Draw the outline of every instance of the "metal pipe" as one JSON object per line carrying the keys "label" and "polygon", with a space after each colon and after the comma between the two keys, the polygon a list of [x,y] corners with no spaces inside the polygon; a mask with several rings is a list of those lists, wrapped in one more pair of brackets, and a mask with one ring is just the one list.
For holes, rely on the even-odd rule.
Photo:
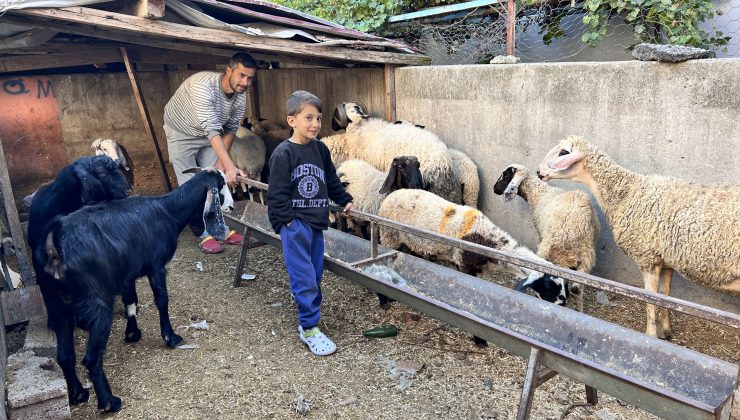
{"label": "metal pipe", "polygon": [[[661,294],[611,280],[557,266],[547,262],[543,262],[450,237],[374,215],[350,209],[347,216],[388,227],[426,239],[437,241],[443,244],[456,247],[498,260],[556,276],[588,286],[666,308],[737,329],[740,329],[740,315]],[[239,180],[256,187],[266,189],[269,185],[239,177]],[[333,206],[333,210],[341,211],[341,207]]]}

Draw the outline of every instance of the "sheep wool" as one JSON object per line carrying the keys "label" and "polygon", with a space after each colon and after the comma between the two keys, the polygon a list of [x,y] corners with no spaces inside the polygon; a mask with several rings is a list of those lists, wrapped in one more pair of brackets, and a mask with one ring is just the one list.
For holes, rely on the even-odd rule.
{"label": "sheep wool", "polygon": [[[713,289],[736,294],[740,292],[740,185],[708,186],[685,182],[664,176],[639,174],[623,168],[598,149],[581,138],[573,136],[562,140],[548,154],[540,165],[539,174],[545,179],[569,179],[586,184],[595,196],[613,230],[615,241],[624,252],[634,260],[642,272],[646,290],[656,292],[661,278],[665,283],[664,289],[670,293],[671,274],[674,269],[696,283]],[[648,334],[656,335],[654,305],[648,305]],[[670,322],[666,310],[663,315],[663,336],[670,336]]]}
{"label": "sheep wool", "polygon": [[[476,243],[496,249],[506,251],[537,260],[544,261],[527,248],[518,244],[510,235],[495,225],[477,209],[452,203],[427,191],[404,189],[389,194],[382,203],[379,210],[379,216],[452,237]],[[469,274],[491,271],[503,270],[520,277],[525,277],[531,274],[529,270],[511,264],[493,261],[486,257],[434,241],[424,239],[392,229],[381,227],[380,232],[381,243],[389,247],[397,249],[404,245],[416,253],[428,257],[432,257],[455,264],[462,271]]]}
{"label": "sheep wool", "polygon": [[387,171],[394,156],[401,155],[414,155],[418,157],[421,164],[421,172],[431,191],[437,193],[444,194],[454,180],[454,175],[447,147],[435,134],[408,124],[393,124],[377,118],[370,118],[349,124],[344,133],[328,137],[321,140],[329,147],[333,161],[337,164],[352,158],[360,159],[365,161],[382,171]]}

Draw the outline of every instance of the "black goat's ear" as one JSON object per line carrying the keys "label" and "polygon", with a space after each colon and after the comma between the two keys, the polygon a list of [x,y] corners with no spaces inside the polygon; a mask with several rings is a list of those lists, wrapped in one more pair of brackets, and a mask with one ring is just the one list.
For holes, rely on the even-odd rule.
{"label": "black goat's ear", "polygon": [[203,219],[205,226],[207,232],[219,241],[222,241],[226,239],[227,230],[221,208],[221,203],[219,193],[219,189],[216,187],[211,187],[207,193],[203,213]]}
{"label": "black goat's ear", "polygon": [[390,168],[387,176],[379,192],[381,194],[386,194],[395,191],[395,187],[396,179],[398,175],[398,168],[395,163],[397,162],[395,158],[394,161]]}
{"label": "black goat's ear", "polygon": [[189,174],[191,173],[196,174],[202,171],[203,171],[203,169],[199,167],[193,167],[191,168],[186,169],[181,173],[185,174]]}
{"label": "black goat's ear", "polygon": [[86,204],[102,201],[105,197],[105,191],[103,185],[95,176],[79,165],[75,165],[74,170],[75,175],[77,176],[80,187],[81,195],[81,201]]}
{"label": "black goat's ear", "polygon": [[53,232],[50,231],[47,236],[45,248],[46,248],[47,261],[44,267],[44,271],[55,279],[60,280],[64,279],[67,267],[62,260],[56,247],[53,240]]}

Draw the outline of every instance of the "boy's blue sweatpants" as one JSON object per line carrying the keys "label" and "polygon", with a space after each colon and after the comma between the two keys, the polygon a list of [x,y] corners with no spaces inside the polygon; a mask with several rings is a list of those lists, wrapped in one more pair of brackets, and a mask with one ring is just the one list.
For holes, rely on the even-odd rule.
{"label": "boy's blue sweatpants", "polygon": [[290,287],[297,303],[299,325],[305,329],[316,326],[320,318],[320,306],[322,299],[320,284],[323,272],[324,243],[323,231],[313,228],[301,219],[296,218],[289,226],[283,226],[280,233],[285,263],[290,281]]}

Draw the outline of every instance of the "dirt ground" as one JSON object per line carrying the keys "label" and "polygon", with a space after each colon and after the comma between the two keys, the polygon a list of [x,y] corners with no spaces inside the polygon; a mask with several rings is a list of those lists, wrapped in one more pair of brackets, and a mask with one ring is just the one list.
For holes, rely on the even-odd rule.
{"label": "dirt ground", "polygon": [[[468,335],[395,302],[387,312],[377,307],[377,297],[371,292],[326,271],[323,284],[322,329],[337,342],[338,352],[327,357],[312,356],[297,337],[296,309],[291,300],[281,253],[268,245],[250,250],[246,272],[257,274],[257,278],[236,289],[232,283],[239,248],[230,246],[224,254],[207,256],[196,249],[197,241],[189,232],[182,233],[177,254],[169,266],[168,280],[171,321],[188,344],[198,345],[195,350],[167,349],[160,337],[157,313],[147,281],[139,280],[141,342],[134,344],[123,343],[125,320],[121,310],[115,319],[104,365],[114,393],[124,399],[123,410],[110,418],[242,419],[247,418],[297,418],[295,399],[298,393],[312,402],[308,418],[392,418],[415,419],[444,418],[515,418],[527,361],[498,348],[477,349]],[[730,330],[679,316],[675,317],[676,342],[736,363],[740,360],[738,335]],[[558,419],[568,404],[586,401],[582,385],[558,376],[536,390],[531,418]],[[602,393],[597,407],[575,408],[566,419],[641,419],[656,418]],[[642,328],[642,305],[612,296],[610,306],[602,306],[590,298],[586,300],[586,312],[638,329]],[[388,361],[408,361],[421,367],[409,388],[401,391],[399,381],[389,376]],[[390,323],[400,327],[396,338],[366,339],[360,333],[367,328]],[[73,408],[73,419],[99,418],[93,394],[89,403]],[[188,329],[183,326],[206,320],[209,330]],[[78,350],[82,353],[86,336],[78,330]],[[202,262],[203,272],[197,269],[197,262]],[[78,368],[82,379],[87,373]]]}
{"label": "dirt ground", "polygon": [[[206,256],[197,249],[197,239],[186,230],[168,272],[171,323],[193,349],[168,349],[160,338],[157,310],[146,280],[139,280],[139,323],[144,336],[138,344],[124,343],[125,318],[118,304],[104,365],[114,394],[124,399],[122,411],[104,418],[127,419],[188,419],[303,418],[296,410],[297,401],[312,401],[306,417],[318,419],[355,418],[409,419],[452,418],[477,419],[514,419],[518,405],[527,361],[492,345],[485,349],[475,347],[469,335],[395,302],[388,311],[378,308],[375,294],[331,273],[325,272],[321,328],[338,343],[338,353],[324,358],[312,355],[297,337],[296,307],[292,304],[281,252],[267,245],[251,250],[245,272],[258,275],[239,289],[232,286],[239,248],[231,246],[224,254]],[[740,362],[740,337],[736,331],[686,316],[674,315],[674,343],[735,363]],[[586,402],[583,385],[557,376],[536,390],[531,415],[532,419],[558,419],[570,403]],[[591,290],[585,301],[585,313],[641,331],[644,327],[644,306],[635,301],[609,294],[609,306],[597,303]],[[652,419],[656,417],[600,392],[598,406],[573,408],[565,419]],[[138,164],[136,194],[162,194],[161,181],[153,163]],[[391,377],[388,365],[394,362],[420,368],[408,388],[402,391],[399,380]],[[371,339],[362,337],[361,331],[384,323],[399,326],[399,334],[393,338]],[[93,392],[88,403],[71,408],[74,419],[100,419]],[[84,350],[87,334],[77,330],[78,365]],[[209,330],[188,329],[187,325],[206,320]],[[86,383],[87,371],[78,366],[80,378]]]}

